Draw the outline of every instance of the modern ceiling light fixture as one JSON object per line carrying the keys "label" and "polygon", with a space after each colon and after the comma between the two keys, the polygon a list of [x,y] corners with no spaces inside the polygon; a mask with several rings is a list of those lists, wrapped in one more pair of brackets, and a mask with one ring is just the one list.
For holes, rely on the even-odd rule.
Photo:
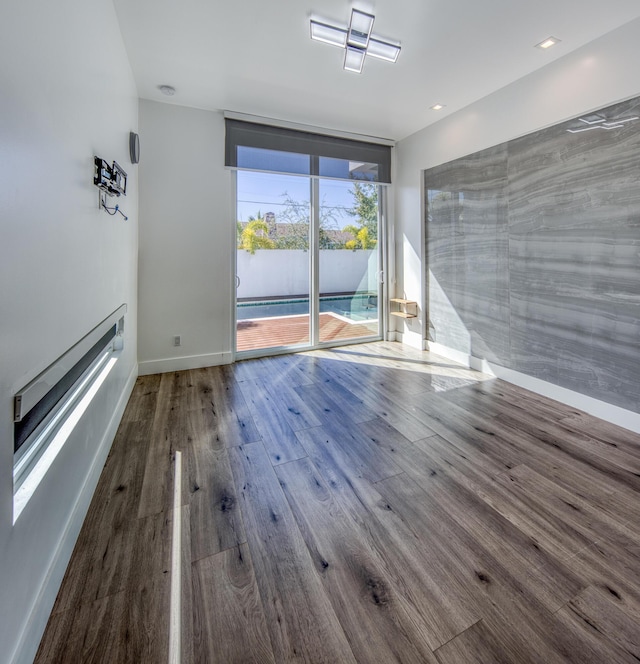
{"label": "modern ceiling light fixture", "polygon": [[555,45],[561,41],[560,39],[550,36],[541,42],[535,45],[535,47],[540,49],[545,50]]}
{"label": "modern ceiling light fixture", "polygon": [[344,70],[361,73],[366,55],[391,62],[396,62],[401,49],[400,45],[380,38],[372,34],[375,16],[352,8],[351,19],[348,27],[335,26],[325,22],[312,19],[310,20],[311,38],[321,42],[340,47],[345,49]]}
{"label": "modern ceiling light fixture", "polygon": [[430,110],[438,111],[443,109],[445,106],[445,105],[440,103],[436,103],[436,104],[430,107]]}

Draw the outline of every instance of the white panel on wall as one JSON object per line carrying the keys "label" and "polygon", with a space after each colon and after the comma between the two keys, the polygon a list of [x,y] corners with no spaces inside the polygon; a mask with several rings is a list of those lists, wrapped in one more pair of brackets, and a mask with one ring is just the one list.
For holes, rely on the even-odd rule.
{"label": "white panel on wall", "polygon": [[[128,132],[137,130],[137,95],[113,6],[97,0],[62,0],[54,3],[38,0],[6,6],[0,26],[0,221],[3,236],[0,245],[0,569],[0,657],[3,662],[30,662],[34,655],[136,371],[137,169],[128,162]],[[122,303],[128,303],[124,352],[18,520],[12,525],[13,485],[13,426],[11,418],[13,394],[50,364]],[[119,162],[129,174],[128,195],[119,202],[130,220],[110,216],[98,209],[98,193],[93,184],[94,154]]]}

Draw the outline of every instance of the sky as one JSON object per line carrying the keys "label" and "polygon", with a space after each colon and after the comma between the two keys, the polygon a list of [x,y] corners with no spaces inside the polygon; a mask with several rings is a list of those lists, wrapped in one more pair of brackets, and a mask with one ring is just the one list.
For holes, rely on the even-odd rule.
{"label": "sky", "polygon": [[[247,221],[249,216],[257,217],[258,211],[263,215],[268,212],[273,212],[276,216],[276,221],[285,221],[278,216],[284,209],[284,192],[297,201],[310,201],[310,180],[308,176],[297,176],[237,170],[237,215],[239,221]],[[320,180],[320,195],[321,205],[332,208],[334,220],[330,227],[341,229],[346,225],[354,222],[354,218],[345,213],[345,209],[352,207],[354,199],[350,192],[354,183],[338,180]]]}

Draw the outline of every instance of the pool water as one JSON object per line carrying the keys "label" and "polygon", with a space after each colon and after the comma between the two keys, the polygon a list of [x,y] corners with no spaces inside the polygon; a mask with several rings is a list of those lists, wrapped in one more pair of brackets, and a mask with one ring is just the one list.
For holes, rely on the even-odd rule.
{"label": "pool water", "polygon": [[[377,295],[360,295],[337,297],[320,297],[320,313],[331,312],[355,321],[361,321],[378,320]],[[243,302],[237,304],[237,316],[238,320],[309,314],[309,299],[291,299],[286,300]]]}

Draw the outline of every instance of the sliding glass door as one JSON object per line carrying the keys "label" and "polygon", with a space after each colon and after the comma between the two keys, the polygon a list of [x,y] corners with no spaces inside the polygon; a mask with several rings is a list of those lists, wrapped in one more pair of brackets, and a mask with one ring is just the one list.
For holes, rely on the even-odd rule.
{"label": "sliding glass door", "polygon": [[318,263],[319,303],[319,317],[318,334],[320,343],[342,342],[381,335],[379,313],[380,265],[378,185],[371,183],[321,179],[318,184],[319,190],[319,258]]}
{"label": "sliding glass door", "polygon": [[249,171],[237,171],[237,218],[236,228],[237,250],[236,264],[237,284],[237,303],[236,348],[238,352],[252,352],[285,347],[309,347],[311,343],[311,299],[310,276],[311,272],[310,201],[310,179],[306,177]]}
{"label": "sliding glass door", "polygon": [[236,313],[236,349],[239,354],[258,355],[288,349],[302,349],[376,338],[382,335],[379,311],[381,280],[380,264],[381,244],[378,184],[364,183],[250,171],[237,171],[236,269],[237,279]]}
{"label": "sliding glass door", "polygon": [[236,171],[236,350],[242,357],[376,339],[382,336],[381,294],[383,243],[381,201],[384,184],[390,184],[390,149],[387,145],[226,118],[225,164]]}

